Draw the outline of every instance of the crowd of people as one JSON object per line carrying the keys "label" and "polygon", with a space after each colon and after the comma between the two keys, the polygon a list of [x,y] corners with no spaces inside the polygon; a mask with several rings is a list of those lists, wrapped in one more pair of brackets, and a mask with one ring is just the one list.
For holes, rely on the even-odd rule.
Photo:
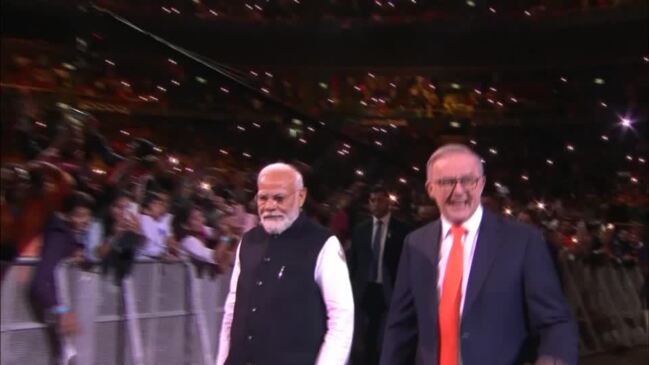
{"label": "crowd of people", "polygon": [[561,2],[541,1],[516,1],[506,2],[498,1],[486,3],[474,2],[461,2],[418,0],[401,1],[397,0],[359,0],[349,1],[327,0],[307,1],[293,0],[253,1],[237,3],[220,0],[184,2],[179,1],[160,4],[156,2],[140,2],[136,4],[129,2],[111,0],[98,2],[98,4],[113,9],[141,15],[191,17],[207,21],[223,20],[228,21],[253,22],[293,23],[307,20],[312,21],[334,21],[338,22],[353,21],[394,22],[418,22],[462,17],[468,14],[477,15],[505,16],[511,18],[517,18],[534,15],[539,16],[559,16],[573,13],[613,8],[633,4],[633,1],[565,1]]}
{"label": "crowd of people", "polygon": [[[566,85],[567,79],[529,81],[516,86],[488,81],[439,80],[422,70],[294,70],[248,69],[235,75],[242,82],[234,87],[209,78],[174,58],[148,56],[146,68],[121,75],[132,60],[109,55],[100,46],[102,33],[77,37],[75,49],[13,38],[2,46],[10,51],[2,60],[1,257],[7,263],[23,257],[39,258],[28,292],[43,316],[66,336],[76,334],[79,328],[73,310],[59,301],[54,268],[65,259],[77,265],[99,267],[119,285],[138,261],[191,262],[246,281],[244,293],[231,293],[225,308],[230,320],[237,317],[234,297],[244,298],[253,318],[257,308],[250,299],[266,278],[255,281],[250,273],[257,269],[237,261],[241,242],[265,241],[286,231],[294,221],[307,226],[320,241],[334,242],[327,254],[339,275],[349,273],[357,314],[353,322],[358,330],[351,353],[354,364],[378,363],[389,304],[395,290],[408,300],[408,280],[397,283],[399,260],[407,234],[465,208],[465,201],[444,200],[443,193],[468,192],[466,205],[514,232],[520,221],[542,232],[529,248],[542,257],[547,246],[553,264],[577,262],[649,269],[647,237],[649,201],[646,141],[633,137],[634,121],[625,116],[616,127],[553,126],[487,129],[480,118],[486,113],[501,119],[526,104],[528,112],[542,108],[529,101],[537,97],[558,115],[571,114],[573,108],[599,113],[609,107],[581,88],[559,91],[547,85]],[[428,1],[322,1],[285,1],[243,4],[226,1],[172,3],[100,1],[101,6],[136,11],[262,21],[336,17],[347,18],[407,17],[416,11],[418,20],[439,16],[438,5]],[[466,145],[452,152],[472,159],[460,166],[480,167],[466,176],[431,180],[428,157],[434,148],[451,141]],[[222,334],[236,359],[249,357],[252,338],[239,324],[230,322],[232,334]],[[291,164],[281,165],[283,194],[271,193],[258,171],[276,160]],[[292,202],[289,227],[265,221],[264,206],[282,207],[282,202]],[[323,299],[345,302],[339,331],[349,333],[349,294],[340,290]],[[639,97],[631,82],[627,88],[629,110],[639,111]],[[393,327],[386,358],[397,358],[401,352]],[[313,282],[308,284],[313,313],[322,313]],[[544,1],[513,8],[532,12],[544,9]],[[343,345],[321,356],[344,359]],[[560,96],[563,92],[589,99],[581,104]],[[277,99],[289,107],[272,109],[267,98]],[[285,313],[305,309],[279,305],[273,309]],[[309,247],[305,254],[315,262],[319,247]],[[287,267],[272,262],[279,280]],[[597,1],[596,6],[619,5],[625,1]],[[355,123],[329,123],[328,119],[351,118]],[[326,286],[317,268],[314,276],[320,289]],[[400,309],[414,313],[413,298]],[[294,261],[300,258],[292,251],[279,253]],[[327,332],[316,320],[314,335]],[[287,218],[271,209],[270,220]],[[444,255],[448,255],[453,239],[448,235]],[[315,118],[308,120],[294,111],[298,109]],[[251,88],[245,93],[234,92],[241,85]],[[297,188],[284,186],[295,177]],[[592,2],[582,1],[577,5],[588,9]],[[271,320],[254,325],[276,326]],[[219,112],[218,123],[209,118]],[[571,1],[560,9],[574,8]],[[352,339],[333,337],[333,342]]]}
{"label": "crowd of people", "polygon": [[[505,79],[501,75],[488,73],[463,79],[440,79],[434,70],[418,69],[315,69],[251,68],[236,71],[240,80],[261,95],[275,99],[287,106],[319,118],[390,118],[434,120],[439,117],[455,121],[472,120],[478,123],[506,118],[516,118],[533,112],[539,115],[595,113],[603,109],[602,100],[613,103],[616,97],[601,89],[585,93],[568,88],[561,88],[562,99],[556,97],[557,87],[562,84],[562,76],[557,74],[553,80],[544,75],[521,82]],[[148,58],[147,69],[139,73],[131,70],[142,68],[142,63],[131,57],[113,54],[101,48],[101,35],[96,34],[86,37],[78,37],[75,48],[23,40],[8,40],[5,45],[10,55],[2,62],[3,82],[6,88],[31,91],[46,100],[53,93],[64,95],[68,98],[108,104],[111,108],[122,113],[129,112],[176,111],[226,114],[232,116],[248,113],[265,114],[264,99],[244,92],[237,86],[233,86],[210,73],[199,73],[178,59],[168,58]],[[628,91],[631,105],[637,103],[637,87],[630,75],[621,79]],[[593,81],[573,74],[572,83],[578,83],[585,88],[591,86]],[[584,95],[590,100],[584,104]]]}
{"label": "crowd of people", "polygon": [[[221,271],[227,271],[233,263],[233,252],[243,233],[256,225],[255,202],[256,166],[242,157],[229,156],[229,162],[217,168],[178,168],[178,162],[157,151],[156,145],[146,139],[134,138],[117,152],[99,131],[97,118],[63,105],[48,115],[54,131],[49,140],[33,141],[33,134],[18,130],[13,132],[23,144],[23,163],[2,163],[2,258],[10,260],[17,256],[41,256],[41,262],[35,276],[32,293],[38,302],[55,313],[62,314],[67,310],[57,304],[53,286],[53,267],[64,258],[101,262],[119,278],[128,275],[133,260],[149,258],[168,260],[188,258],[215,265]],[[514,196],[505,189],[498,189],[482,199],[485,207],[505,216],[535,225],[544,230],[548,244],[555,254],[589,259],[595,257],[624,265],[640,263],[646,265],[647,246],[644,242],[648,202],[641,190],[620,191],[609,196],[578,196],[526,201],[524,196]],[[313,184],[313,191],[304,207],[309,215],[333,231],[347,250],[353,249],[353,231],[373,208],[372,186],[383,182],[378,176],[374,182],[358,175],[328,187],[318,185],[318,171],[301,161],[307,181]],[[393,185],[384,190],[383,197],[393,215],[413,227],[424,225],[440,215],[422,187]],[[98,160],[106,170],[94,168]],[[66,319],[65,328],[71,327]]]}

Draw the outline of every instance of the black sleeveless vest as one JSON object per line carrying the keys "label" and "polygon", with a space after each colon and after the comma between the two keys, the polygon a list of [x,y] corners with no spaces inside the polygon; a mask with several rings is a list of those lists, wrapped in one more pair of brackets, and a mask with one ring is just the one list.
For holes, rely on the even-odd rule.
{"label": "black sleeveless vest", "polygon": [[318,256],[324,244],[332,235],[327,229],[310,220],[302,213],[288,229],[279,235],[269,235],[260,225],[243,235],[240,251],[240,275],[238,279],[233,321],[231,330],[229,355],[225,365],[314,365],[326,332],[326,308],[318,286],[314,279],[314,274]]}

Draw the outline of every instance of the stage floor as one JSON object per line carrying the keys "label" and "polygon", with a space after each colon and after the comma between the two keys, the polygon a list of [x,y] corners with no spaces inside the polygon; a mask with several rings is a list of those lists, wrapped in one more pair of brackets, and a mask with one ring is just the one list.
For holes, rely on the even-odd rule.
{"label": "stage floor", "polygon": [[585,357],[580,360],[580,365],[618,365],[616,364],[625,365],[646,365],[649,360],[649,347],[640,347],[622,351],[616,353],[604,354]]}

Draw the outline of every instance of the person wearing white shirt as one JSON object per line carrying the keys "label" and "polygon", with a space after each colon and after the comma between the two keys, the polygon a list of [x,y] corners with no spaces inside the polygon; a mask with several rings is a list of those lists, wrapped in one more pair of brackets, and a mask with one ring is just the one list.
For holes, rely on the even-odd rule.
{"label": "person wearing white shirt", "polygon": [[172,237],[171,226],[172,215],[167,213],[168,207],[168,195],[161,193],[150,193],[145,199],[143,206],[143,213],[140,218],[140,222],[142,233],[146,238],[145,243],[138,249],[137,258],[159,258],[165,255],[168,249],[168,243]]}
{"label": "person wearing white shirt", "polygon": [[306,217],[300,210],[306,197],[301,175],[292,165],[278,163],[267,166],[259,172],[257,202],[261,224],[246,233],[238,247],[222,324],[216,365],[268,364],[297,365],[345,365],[348,360],[353,335],[354,313],[353,297],[344,252],[337,238],[326,229]]}
{"label": "person wearing white shirt", "polygon": [[[562,290],[554,264],[541,232],[532,226],[513,221],[482,207],[481,196],[486,182],[480,156],[464,145],[448,144],[435,151],[428,160],[426,190],[439,207],[441,218],[424,226],[408,235],[405,240],[383,342],[380,365],[410,364],[423,365],[482,365],[521,364],[533,361],[535,365],[572,365],[578,362],[579,338],[577,328]],[[537,359],[528,359],[529,354],[536,354]]]}
{"label": "person wearing white shirt", "polygon": [[222,266],[226,263],[226,259],[228,247],[219,242],[214,250],[206,246],[211,230],[205,226],[205,217],[203,211],[197,206],[191,204],[180,208],[175,216],[172,224],[175,237],[178,242],[179,256],[201,262]]}

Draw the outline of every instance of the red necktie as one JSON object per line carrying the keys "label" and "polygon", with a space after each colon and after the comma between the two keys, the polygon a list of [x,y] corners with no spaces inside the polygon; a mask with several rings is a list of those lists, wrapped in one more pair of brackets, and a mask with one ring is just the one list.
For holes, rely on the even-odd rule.
{"label": "red necktie", "polygon": [[452,225],[451,230],[453,237],[453,243],[449,254],[442,286],[442,291],[439,306],[439,320],[440,358],[439,365],[459,365],[459,338],[460,306],[462,294],[463,256],[462,238],[465,232],[464,228],[457,225]]}

